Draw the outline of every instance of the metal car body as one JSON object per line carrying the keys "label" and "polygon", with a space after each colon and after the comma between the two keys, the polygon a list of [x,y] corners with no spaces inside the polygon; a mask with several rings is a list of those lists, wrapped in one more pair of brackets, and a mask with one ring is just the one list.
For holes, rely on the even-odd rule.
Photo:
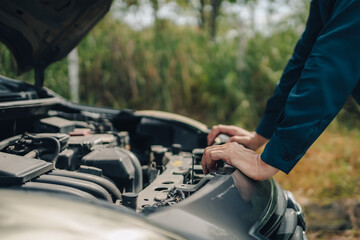
{"label": "metal car body", "polygon": [[227,165],[222,166],[212,173],[204,175],[199,164],[209,128],[203,124],[179,115],[156,111],[134,111],[86,106],[69,102],[43,86],[45,69],[50,64],[66,56],[110,8],[111,1],[67,0],[58,1],[38,0],[5,0],[0,2],[0,40],[9,48],[17,62],[19,74],[35,68],[35,84],[33,85],[0,76],[0,239],[49,239],[240,239],[306,239],[304,217],[301,209],[290,192],[284,191],[274,179],[259,181],[251,180],[239,171]]}

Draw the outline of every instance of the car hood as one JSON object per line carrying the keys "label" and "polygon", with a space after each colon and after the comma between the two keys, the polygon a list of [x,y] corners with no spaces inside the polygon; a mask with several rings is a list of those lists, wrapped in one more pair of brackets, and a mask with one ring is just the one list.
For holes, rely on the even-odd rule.
{"label": "car hood", "polygon": [[59,0],[55,1],[47,0],[37,0],[33,1],[21,0],[2,0],[0,3],[0,39],[11,51],[17,63],[18,75],[34,68],[45,68],[50,64],[65,57],[109,10],[112,0]]}

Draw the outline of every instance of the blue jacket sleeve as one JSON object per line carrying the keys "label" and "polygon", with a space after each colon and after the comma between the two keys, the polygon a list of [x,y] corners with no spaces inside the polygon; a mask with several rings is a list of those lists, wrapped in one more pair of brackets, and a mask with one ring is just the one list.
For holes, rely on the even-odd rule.
{"label": "blue jacket sleeve", "polygon": [[[318,35],[309,55],[305,61],[303,68],[299,70],[299,78],[295,80],[287,96],[280,114],[277,119],[273,133],[261,156],[265,162],[281,170],[286,173],[289,173],[311,145],[318,137],[338,113],[350,95],[357,90],[360,76],[360,14],[360,0],[344,0],[342,1],[337,1],[332,13],[331,17],[322,28]],[[308,25],[313,23],[308,21]]]}
{"label": "blue jacket sleeve", "polygon": [[353,91],[352,94],[353,97],[360,106],[360,80],[357,85]]}
{"label": "blue jacket sleeve", "polygon": [[[256,130],[257,133],[269,139],[272,135],[274,131],[276,122],[285,105],[289,93],[300,77],[306,61],[316,40],[319,33],[328,19],[330,15],[331,7],[330,6],[322,6],[318,0],[312,0],[310,7],[310,11],[305,30],[295,47],[293,54],[284,70],[281,78],[272,97],[268,100],[264,115]],[[320,11],[320,7],[327,10],[325,11]],[[329,4],[331,0],[326,0]]]}

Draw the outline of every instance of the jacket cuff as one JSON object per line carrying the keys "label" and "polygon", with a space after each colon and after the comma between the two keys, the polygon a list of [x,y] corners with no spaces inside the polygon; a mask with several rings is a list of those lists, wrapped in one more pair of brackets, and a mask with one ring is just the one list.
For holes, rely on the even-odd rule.
{"label": "jacket cuff", "polygon": [[261,155],[261,159],[268,164],[282,171],[287,174],[288,174],[302,157],[305,153],[305,152],[287,144],[286,145],[286,141],[282,141],[279,137],[274,134],[269,141],[265,147],[264,151]]}
{"label": "jacket cuff", "polygon": [[268,139],[269,139],[272,137],[275,127],[275,126],[278,116],[277,114],[266,114],[262,119],[257,128],[256,127],[256,132],[262,136]]}

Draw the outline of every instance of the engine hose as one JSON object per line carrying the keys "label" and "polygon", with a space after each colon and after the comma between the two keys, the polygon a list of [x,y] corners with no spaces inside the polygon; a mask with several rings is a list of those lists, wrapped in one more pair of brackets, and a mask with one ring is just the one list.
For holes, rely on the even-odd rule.
{"label": "engine hose", "polygon": [[133,192],[138,193],[143,190],[143,175],[141,166],[140,162],[136,156],[131,152],[125,149],[121,149],[124,151],[129,155],[135,169],[134,187]]}
{"label": "engine hose", "polygon": [[17,135],[12,137],[11,137],[4,140],[0,142],[0,151],[1,151],[7,147],[14,144],[16,141],[20,139],[23,135]]}
{"label": "engine hose", "polygon": [[56,164],[57,159],[60,152],[60,150],[61,146],[59,141],[54,137],[38,137],[38,136],[27,133],[25,133],[24,136],[29,137],[31,139],[41,141],[49,140],[54,143],[55,148],[55,152],[52,154],[54,155],[52,159],[49,162]]}
{"label": "engine hose", "polygon": [[101,186],[105,189],[111,194],[114,203],[117,199],[121,199],[121,194],[119,190],[113,182],[103,177],[101,177],[89,174],[78,172],[73,172],[62,170],[55,170],[48,174],[53,175],[60,176],[77,179],[83,180],[95,183]]}

